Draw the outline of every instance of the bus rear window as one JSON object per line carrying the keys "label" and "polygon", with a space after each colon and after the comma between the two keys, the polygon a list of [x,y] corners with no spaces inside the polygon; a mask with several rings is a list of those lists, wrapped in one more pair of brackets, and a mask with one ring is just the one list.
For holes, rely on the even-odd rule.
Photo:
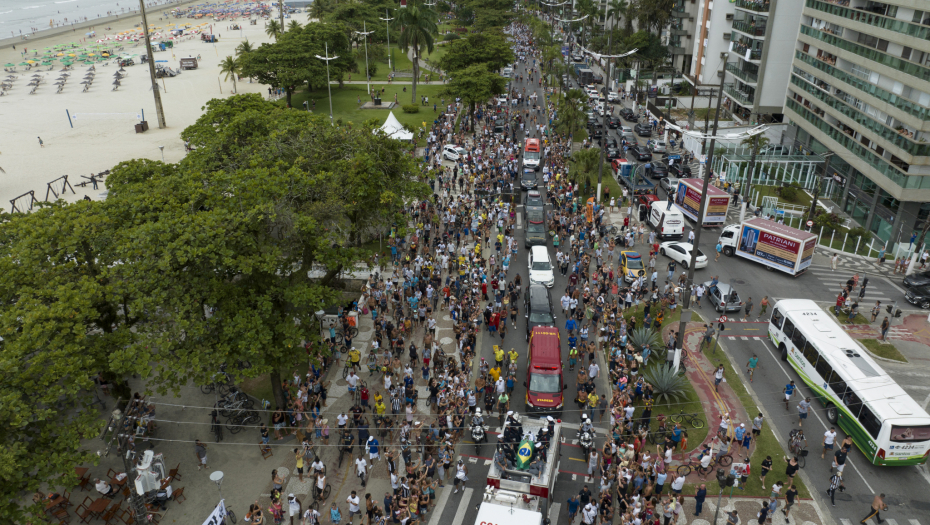
{"label": "bus rear window", "polygon": [[891,436],[890,440],[893,442],[920,442],[930,440],[930,426],[904,426],[892,425],[891,430]]}

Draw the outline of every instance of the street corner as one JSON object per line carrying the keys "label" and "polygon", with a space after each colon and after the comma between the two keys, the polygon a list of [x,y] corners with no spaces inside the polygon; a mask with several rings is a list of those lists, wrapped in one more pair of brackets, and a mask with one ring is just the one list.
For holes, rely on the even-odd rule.
{"label": "street corner", "polygon": [[[741,523],[755,523],[764,503],[767,504],[771,501],[767,498],[741,498],[737,497],[729,498],[724,495],[715,525],[727,525],[727,514],[735,510]],[[790,519],[790,525],[826,525],[811,501],[801,501],[793,506],[787,520],[783,512],[784,506],[784,501],[779,501],[773,516],[769,514],[767,522],[773,525],[787,525]],[[693,497],[686,498],[684,507],[676,525],[711,525],[717,512],[716,499],[711,497],[712,488],[708,485],[708,498],[704,505],[700,516],[694,516],[696,505]]]}

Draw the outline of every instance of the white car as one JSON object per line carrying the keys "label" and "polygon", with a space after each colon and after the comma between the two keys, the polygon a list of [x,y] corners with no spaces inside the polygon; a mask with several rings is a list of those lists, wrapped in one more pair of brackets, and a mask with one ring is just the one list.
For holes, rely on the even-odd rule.
{"label": "white car", "polygon": [[667,146],[665,142],[661,140],[657,140],[651,142],[651,148],[654,153],[663,153],[667,152]]}
{"label": "white car", "polygon": [[615,92],[609,92],[607,97],[608,101],[613,103],[620,102],[621,100],[619,93]]}
{"label": "white car", "polygon": [[554,284],[554,273],[552,264],[546,246],[533,246],[530,253],[529,260],[529,279],[531,284],[542,284],[550,289]]}
{"label": "white car", "polygon": [[[680,264],[686,269],[689,267],[693,248],[692,244],[684,242],[669,241],[660,244],[660,253],[670,258]],[[705,268],[708,264],[708,259],[699,248],[695,265],[695,269]]]}
{"label": "white car", "polygon": [[451,145],[446,145],[443,149],[442,153],[443,159],[454,161],[458,160],[465,157],[466,153],[465,149],[459,146]]}

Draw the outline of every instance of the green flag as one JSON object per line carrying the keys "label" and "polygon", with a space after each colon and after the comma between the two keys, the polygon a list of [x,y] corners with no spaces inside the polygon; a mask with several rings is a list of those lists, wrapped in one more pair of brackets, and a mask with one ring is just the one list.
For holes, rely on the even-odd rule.
{"label": "green flag", "polygon": [[523,470],[528,468],[534,455],[535,446],[534,442],[526,438],[525,437],[520,444],[518,449],[516,467],[518,469]]}

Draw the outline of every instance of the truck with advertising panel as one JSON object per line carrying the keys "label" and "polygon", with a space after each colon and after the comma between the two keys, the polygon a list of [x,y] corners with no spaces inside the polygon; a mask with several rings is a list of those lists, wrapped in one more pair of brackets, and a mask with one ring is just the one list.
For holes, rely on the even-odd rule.
{"label": "truck with advertising panel", "polygon": [[786,226],[764,218],[751,218],[740,224],[724,227],[718,240],[725,255],[741,257],[761,263],[769,269],[784,272],[794,276],[800,275],[810,266],[817,241],[815,234]]}
{"label": "truck with advertising panel", "polygon": [[703,215],[699,222],[698,217],[702,195],[703,180],[696,178],[679,179],[675,199],[675,204],[687,218],[693,222],[698,223],[705,227],[721,226],[725,223],[727,211],[730,205],[731,195],[725,191],[711,185],[707,188],[707,199]]}

